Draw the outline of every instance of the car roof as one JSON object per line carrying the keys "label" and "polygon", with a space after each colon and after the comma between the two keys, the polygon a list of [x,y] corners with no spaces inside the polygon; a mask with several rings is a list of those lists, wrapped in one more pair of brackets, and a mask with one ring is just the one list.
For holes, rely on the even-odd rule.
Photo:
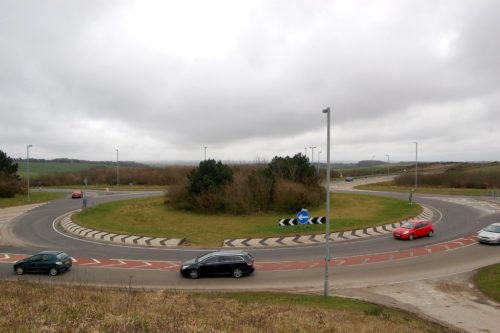
{"label": "car roof", "polygon": [[212,255],[249,255],[249,253],[245,251],[240,251],[234,250],[236,251],[217,251],[209,253]]}
{"label": "car roof", "polygon": [[500,222],[496,222],[494,223],[490,224],[493,225],[500,226]]}
{"label": "car roof", "polygon": [[36,254],[51,254],[56,255],[64,252],[62,251],[43,251]]}
{"label": "car roof", "polygon": [[409,222],[414,223],[423,222],[433,222],[427,219],[413,219],[411,220],[406,221]]}

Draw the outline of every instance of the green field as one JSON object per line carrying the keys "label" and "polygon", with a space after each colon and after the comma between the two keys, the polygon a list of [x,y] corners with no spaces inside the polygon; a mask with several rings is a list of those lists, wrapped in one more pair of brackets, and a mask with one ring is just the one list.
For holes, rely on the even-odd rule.
{"label": "green field", "polygon": [[23,205],[37,203],[45,202],[65,197],[65,194],[57,193],[37,192],[35,191],[30,193],[30,202],[27,201],[27,195],[17,195],[12,198],[0,198],[0,208],[2,208]]}
{"label": "green field", "polygon": [[[219,246],[224,239],[231,238],[266,237],[278,237],[305,234],[315,234],[324,233],[325,225],[310,225],[287,227],[278,226],[278,220],[282,218],[293,218],[293,215],[274,213],[238,216],[221,214],[215,215],[209,215],[175,210],[164,204],[165,197],[155,197],[102,204],[88,210],[84,214],[80,213],[75,215],[76,222],[86,227],[115,233],[159,237],[185,237],[188,245],[207,246]],[[331,231],[337,231],[350,230],[390,223],[418,215],[422,208],[418,205],[410,205],[405,201],[390,198],[348,194],[333,193],[331,201]],[[325,216],[325,207],[310,210],[310,216]]]}
{"label": "green field", "polygon": [[[430,187],[426,186],[418,186],[416,193],[451,195],[478,196],[492,196],[492,191],[488,189],[478,189],[456,188]],[[376,191],[399,192],[404,192],[409,193],[414,187],[406,186],[402,186],[394,185],[393,182],[383,182],[379,183],[355,186],[354,189]]]}
{"label": "green field", "polygon": [[474,282],[483,293],[494,300],[500,303],[500,263],[495,265],[484,267],[478,270],[476,274],[473,278]]}
{"label": "green field", "polygon": [[[111,164],[107,165],[103,163],[89,163],[85,162],[79,163],[48,162],[40,162],[30,161],[29,165],[30,169],[30,177],[34,177],[41,173],[64,172],[76,172],[96,167],[116,167]],[[23,178],[26,177],[27,171],[27,166],[25,161],[21,161],[23,162],[18,162],[18,172],[19,176]]]}

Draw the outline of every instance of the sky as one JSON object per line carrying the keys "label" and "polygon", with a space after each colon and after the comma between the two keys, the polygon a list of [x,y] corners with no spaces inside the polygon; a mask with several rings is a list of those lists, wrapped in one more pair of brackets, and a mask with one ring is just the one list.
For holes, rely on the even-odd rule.
{"label": "sky", "polygon": [[310,1],[278,0],[220,1],[34,0],[0,0],[0,149],[13,158],[26,158],[27,145],[31,144],[30,157],[50,159],[63,157],[90,160],[115,160],[118,148],[120,161],[194,161],[206,158],[228,161],[267,161],[275,157],[306,153],[314,161],[326,161],[327,152],[327,117],[321,110],[331,107],[331,162],[367,160],[413,161],[417,148],[420,161],[500,161],[500,1],[476,0]]}

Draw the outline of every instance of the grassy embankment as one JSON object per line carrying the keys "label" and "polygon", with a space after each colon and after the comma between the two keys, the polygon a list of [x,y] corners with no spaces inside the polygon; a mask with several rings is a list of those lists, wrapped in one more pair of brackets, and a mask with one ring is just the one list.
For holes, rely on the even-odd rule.
{"label": "grassy embankment", "polygon": [[[84,170],[100,166],[113,167],[112,165],[105,165],[102,163],[94,163],[90,162],[76,163],[49,162],[42,162],[30,161],[30,176],[35,177],[42,173],[54,173],[75,172]],[[18,175],[23,178],[25,178],[27,173],[27,166],[25,162],[19,162],[18,165]]]}
{"label": "grassy embankment", "polygon": [[[220,245],[223,240],[229,238],[272,237],[278,237],[301,234],[318,234],[324,232],[324,225],[310,225],[287,227],[278,227],[278,220],[282,218],[293,218],[293,215],[272,213],[236,216],[232,215],[209,215],[175,210],[164,204],[164,198],[157,197],[108,203],[100,205],[88,210],[84,213],[75,215],[76,222],[90,228],[111,232],[125,234],[164,237],[186,237],[188,244],[192,245],[207,246]],[[410,205],[405,201],[389,198],[363,195],[343,194],[333,193],[331,203],[331,227],[332,231],[348,230],[385,224],[415,216],[421,212],[421,207],[417,205]],[[325,207],[310,210],[310,216],[325,216]]]}
{"label": "grassy embankment", "polygon": [[[434,187],[424,186],[418,185],[416,193],[431,194],[454,195],[477,196],[490,196],[492,191],[488,189],[458,188],[454,188]],[[400,186],[396,185],[392,182],[382,182],[378,183],[355,186],[355,189],[364,190],[378,191],[397,192],[404,192],[409,193],[414,188],[410,186]]]}
{"label": "grassy embankment", "polygon": [[453,332],[448,329],[436,324],[425,321],[412,314],[360,301],[333,297],[326,301],[320,296],[274,293],[193,293],[163,290],[155,291],[142,291],[125,288],[121,289],[58,286],[28,282],[0,282],[0,331],[19,332],[201,332],[385,332]]}
{"label": "grassy embankment", "polygon": [[498,264],[489,266],[479,269],[475,276],[473,277],[474,282],[483,293],[494,300],[500,303],[500,263]]}
{"label": "grassy embankment", "polygon": [[[480,164],[457,163],[449,165],[437,165],[441,168],[426,168],[422,174],[419,173],[417,193],[452,195],[481,196],[492,196],[492,188],[497,184],[500,176],[500,164],[496,163],[492,163],[484,165]],[[409,193],[414,187],[412,175],[409,185],[396,185],[395,182],[385,182],[357,186],[354,188],[362,190],[405,192]]]}
{"label": "grassy embankment", "polygon": [[27,195],[17,195],[12,198],[0,198],[0,208],[30,204],[45,202],[61,198],[67,195],[65,194],[58,193],[36,192],[30,192],[30,202],[27,201]]}

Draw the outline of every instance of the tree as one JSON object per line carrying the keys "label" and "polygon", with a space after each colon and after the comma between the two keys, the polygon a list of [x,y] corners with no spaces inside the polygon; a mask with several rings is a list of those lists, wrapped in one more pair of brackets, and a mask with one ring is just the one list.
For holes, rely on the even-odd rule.
{"label": "tree", "polygon": [[292,157],[287,156],[285,157],[274,157],[268,167],[275,176],[279,179],[288,180],[310,186],[318,184],[319,178],[315,168],[309,161],[305,155],[299,153]]}
{"label": "tree", "polygon": [[187,187],[189,193],[196,195],[220,190],[224,185],[230,183],[233,177],[233,172],[230,167],[221,163],[221,161],[217,162],[212,159],[211,159],[200,162],[199,167],[194,169],[189,172],[188,176],[189,183]]}
{"label": "tree", "polygon": [[6,153],[0,150],[0,197],[13,197],[19,191],[20,187],[19,183],[20,179],[17,173],[18,168],[18,164],[13,162],[12,158],[8,157]]}

